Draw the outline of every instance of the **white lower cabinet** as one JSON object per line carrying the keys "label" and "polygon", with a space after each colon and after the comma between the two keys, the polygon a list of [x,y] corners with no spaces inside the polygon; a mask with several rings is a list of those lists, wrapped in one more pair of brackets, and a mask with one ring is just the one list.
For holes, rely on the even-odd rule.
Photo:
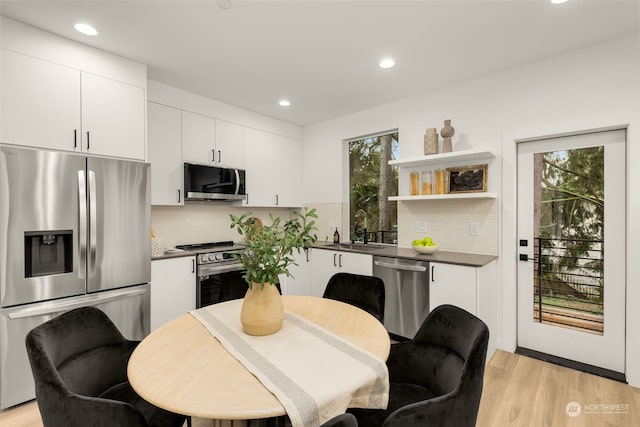
{"label": "white lower cabinet", "polygon": [[314,248],[311,257],[312,261],[311,266],[311,295],[316,296],[322,296],[329,280],[334,274],[341,272],[365,275],[372,275],[373,271],[372,259],[371,255],[357,253],[327,250]]}
{"label": "white lower cabinet", "polygon": [[429,300],[430,311],[442,304],[450,304],[458,306],[475,315],[477,314],[477,290],[476,267],[463,266],[459,265],[431,262],[430,265],[431,270]]}
{"label": "white lower cabinet", "polygon": [[289,265],[289,272],[292,277],[281,276],[280,280],[282,292],[285,295],[311,295],[312,283],[312,265],[311,261],[314,254],[315,249],[311,248],[306,251],[302,251],[298,253],[294,249],[294,257],[298,265]]}
{"label": "white lower cabinet", "polygon": [[496,350],[496,327],[497,323],[496,306],[496,262],[493,261],[481,267],[474,267],[434,262],[430,262],[431,270],[429,304],[431,310],[440,305],[447,304],[458,306],[475,315],[486,323],[490,332],[487,356],[487,362]]}
{"label": "white lower cabinet", "polygon": [[195,257],[181,257],[156,260],[152,261],[151,271],[150,320],[151,331],[168,322],[196,308],[196,286]]}

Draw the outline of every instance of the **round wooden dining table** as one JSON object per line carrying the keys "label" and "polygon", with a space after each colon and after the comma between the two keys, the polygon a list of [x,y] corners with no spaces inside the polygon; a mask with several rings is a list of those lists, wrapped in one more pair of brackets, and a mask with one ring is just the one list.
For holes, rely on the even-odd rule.
{"label": "round wooden dining table", "polygon": [[[161,326],[144,339],[133,352],[128,365],[128,377],[133,388],[141,397],[157,406],[173,412],[201,418],[225,420],[252,420],[286,415],[286,411],[275,396],[235,358],[227,352],[220,342],[195,318],[188,313]],[[282,296],[283,302],[286,310],[303,317],[384,360],[388,358],[390,347],[389,336],[383,325],[375,318],[361,309],[335,300],[306,296]]]}

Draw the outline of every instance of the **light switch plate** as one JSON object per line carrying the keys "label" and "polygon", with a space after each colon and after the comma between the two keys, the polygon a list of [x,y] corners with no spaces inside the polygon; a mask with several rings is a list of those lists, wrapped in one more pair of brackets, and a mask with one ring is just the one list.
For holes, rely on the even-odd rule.
{"label": "light switch plate", "polygon": [[427,231],[427,226],[426,222],[422,221],[416,221],[416,232],[419,233],[426,233]]}
{"label": "light switch plate", "polygon": [[477,236],[479,233],[479,223],[470,223],[469,231],[470,235],[475,236]]}

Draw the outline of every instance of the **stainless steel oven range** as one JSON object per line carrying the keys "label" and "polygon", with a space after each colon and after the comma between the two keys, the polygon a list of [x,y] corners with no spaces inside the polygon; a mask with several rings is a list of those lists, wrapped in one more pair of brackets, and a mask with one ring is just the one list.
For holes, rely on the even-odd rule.
{"label": "stainless steel oven range", "polygon": [[240,261],[233,256],[243,250],[244,246],[235,244],[231,241],[216,242],[175,246],[179,249],[187,250],[196,253],[196,307],[198,308],[225,301],[244,297],[248,287],[243,277],[244,269]]}

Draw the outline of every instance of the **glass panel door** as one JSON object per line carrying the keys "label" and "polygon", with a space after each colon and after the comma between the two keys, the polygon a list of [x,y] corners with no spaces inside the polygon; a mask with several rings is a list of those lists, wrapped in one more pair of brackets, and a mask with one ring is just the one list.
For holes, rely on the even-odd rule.
{"label": "glass panel door", "polygon": [[518,144],[518,243],[519,247],[518,282],[518,346],[619,372],[624,372],[625,250],[625,131],[612,131],[522,143]]}

